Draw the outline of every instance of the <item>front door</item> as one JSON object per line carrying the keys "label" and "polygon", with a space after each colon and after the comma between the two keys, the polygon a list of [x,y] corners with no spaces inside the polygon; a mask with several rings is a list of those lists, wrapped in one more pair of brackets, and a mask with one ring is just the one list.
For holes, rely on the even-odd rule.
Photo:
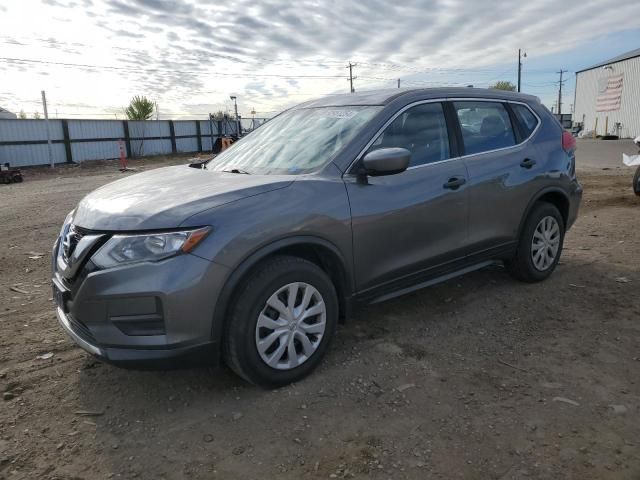
{"label": "front door", "polygon": [[351,208],[356,285],[359,293],[365,293],[370,290],[424,274],[433,268],[463,258],[467,239],[468,204],[466,187],[467,175],[464,160],[454,158],[442,104],[430,102],[420,104],[402,111],[376,139],[369,150],[394,147],[407,148],[411,153],[410,167],[405,172],[387,176],[369,177],[364,181],[353,176],[344,176]]}

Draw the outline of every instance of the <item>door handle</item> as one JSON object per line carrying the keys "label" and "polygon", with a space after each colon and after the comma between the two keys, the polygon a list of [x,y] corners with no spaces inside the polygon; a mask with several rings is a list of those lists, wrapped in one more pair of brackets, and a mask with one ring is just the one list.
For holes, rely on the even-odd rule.
{"label": "door handle", "polygon": [[525,158],[520,164],[521,167],[528,169],[532,168],[536,163],[536,161],[528,158]]}
{"label": "door handle", "polygon": [[446,189],[457,190],[458,188],[466,183],[466,179],[461,177],[452,177],[442,187]]}

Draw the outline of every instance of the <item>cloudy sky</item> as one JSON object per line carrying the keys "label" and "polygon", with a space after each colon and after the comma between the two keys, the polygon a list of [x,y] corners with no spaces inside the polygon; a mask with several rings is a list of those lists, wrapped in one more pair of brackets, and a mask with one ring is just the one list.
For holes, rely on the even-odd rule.
{"label": "cloudy sky", "polygon": [[402,86],[471,85],[485,87],[498,80],[516,81],[517,49],[522,48],[529,54],[524,60],[523,91],[538,95],[551,108],[557,95],[557,73],[560,68],[568,70],[564,111],[572,104],[574,71],[640,46],[640,3],[636,0],[607,0],[585,1],[531,0],[527,2],[467,0],[235,0],[231,1],[151,0],[0,0],[0,106],[15,111],[23,110],[30,116],[40,110],[40,90],[47,90],[50,115],[61,117],[123,118],[122,112],[132,95],[143,94],[158,102],[161,118],[201,118],[213,111],[234,109],[228,96],[237,95],[240,114],[248,118],[255,109],[257,117],[270,116],[283,108],[316,96],[349,91],[347,62],[354,61],[355,89],[395,88],[400,77]]}

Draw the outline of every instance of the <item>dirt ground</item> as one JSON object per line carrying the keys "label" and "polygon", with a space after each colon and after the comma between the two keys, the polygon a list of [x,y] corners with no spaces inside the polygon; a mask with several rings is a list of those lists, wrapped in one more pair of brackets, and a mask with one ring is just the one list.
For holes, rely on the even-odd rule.
{"label": "dirt ground", "polygon": [[[548,281],[530,286],[514,281],[499,268],[487,269],[395,300],[362,309],[339,331],[325,362],[308,380],[272,392],[248,386],[224,368],[153,372],[127,371],[100,363],[75,346],[57,325],[49,292],[50,247],[66,214],[88,191],[122,176],[112,161],[98,165],[26,171],[24,184],[0,185],[0,393],[0,479],[86,479],[109,478],[176,479],[336,478],[411,479],[640,479],[640,198],[632,194],[630,169],[579,169],[586,192],[579,219],[568,235],[560,266]],[[138,170],[187,161],[184,157],[133,162]]]}

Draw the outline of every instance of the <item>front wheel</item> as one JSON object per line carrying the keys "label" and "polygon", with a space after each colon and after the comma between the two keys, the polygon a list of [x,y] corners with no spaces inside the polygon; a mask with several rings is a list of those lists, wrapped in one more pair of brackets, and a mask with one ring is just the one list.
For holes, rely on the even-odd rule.
{"label": "front wheel", "polygon": [[633,181],[633,189],[635,194],[639,196],[640,196],[640,166],[639,166],[636,171]]}
{"label": "front wheel", "polygon": [[257,268],[245,282],[241,284],[235,296],[225,333],[223,349],[226,364],[235,372],[249,382],[267,387],[277,387],[297,381],[308,375],[321,361],[335,332],[338,316],[338,301],[334,286],[327,274],[315,264],[299,257],[279,256],[268,260]]}
{"label": "front wheel", "polygon": [[546,279],[554,270],[560,258],[564,239],[565,229],[564,220],[557,207],[550,203],[540,202],[535,205],[526,220],[519,239],[515,256],[507,264],[507,269],[512,276],[524,282],[537,282]]}

